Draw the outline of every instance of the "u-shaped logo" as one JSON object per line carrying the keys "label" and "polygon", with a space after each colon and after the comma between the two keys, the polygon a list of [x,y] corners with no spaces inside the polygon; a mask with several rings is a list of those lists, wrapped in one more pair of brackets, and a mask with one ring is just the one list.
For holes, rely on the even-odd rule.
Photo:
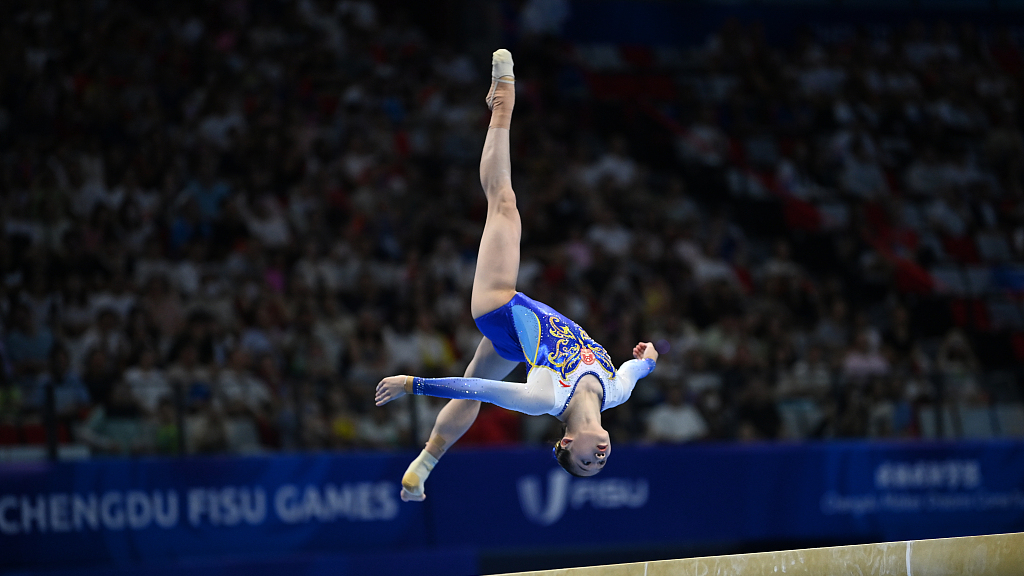
{"label": "u-shaped logo", "polygon": [[521,477],[517,483],[518,496],[523,513],[531,521],[544,526],[553,525],[561,519],[568,508],[578,509],[588,504],[597,509],[640,508],[647,504],[649,496],[649,486],[646,479],[628,479],[618,478],[596,479],[573,479],[561,469],[554,468],[547,475],[547,488],[545,497],[541,479],[535,476]]}

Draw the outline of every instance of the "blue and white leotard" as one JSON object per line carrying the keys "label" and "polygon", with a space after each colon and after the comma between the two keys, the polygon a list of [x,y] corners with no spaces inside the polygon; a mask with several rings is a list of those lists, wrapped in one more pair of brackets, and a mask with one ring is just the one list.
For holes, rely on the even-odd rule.
{"label": "blue and white leotard", "polygon": [[627,361],[616,370],[608,353],[577,324],[545,304],[533,300],[521,293],[516,293],[509,303],[475,319],[477,326],[493,344],[497,353],[505,359],[528,363],[530,367],[526,384],[470,378],[413,379],[413,393],[449,398],[477,399],[530,415],[549,414],[558,417],[565,411],[580,379],[589,374],[597,378],[603,389],[602,411],[620,405],[628,399],[638,380],[648,375],[654,369],[655,361],[648,359]]}

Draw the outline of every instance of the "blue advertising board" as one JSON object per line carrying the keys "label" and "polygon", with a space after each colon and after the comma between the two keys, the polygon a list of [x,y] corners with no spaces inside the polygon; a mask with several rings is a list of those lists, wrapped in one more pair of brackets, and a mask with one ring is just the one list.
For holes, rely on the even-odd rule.
{"label": "blue advertising board", "polygon": [[[0,568],[165,565],[213,558],[264,559],[339,554],[422,554],[434,550],[493,550],[590,547],[608,544],[637,547],[692,543],[834,539],[838,541],[903,540],[1024,530],[1024,441],[966,443],[887,443],[843,442],[802,444],[700,445],[665,447],[620,446],[602,475],[585,479],[568,476],[542,448],[451,452],[430,476],[425,504],[402,503],[398,497],[399,479],[412,454],[369,455],[321,454],[234,458],[103,460],[61,463],[11,464],[0,466]],[[472,553],[458,557],[471,564]]]}

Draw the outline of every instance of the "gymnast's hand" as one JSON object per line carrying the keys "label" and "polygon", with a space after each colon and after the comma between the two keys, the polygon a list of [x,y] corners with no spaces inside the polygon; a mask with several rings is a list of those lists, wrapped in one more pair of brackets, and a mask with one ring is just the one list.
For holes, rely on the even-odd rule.
{"label": "gymnast's hand", "polygon": [[633,357],[638,360],[645,359],[650,359],[657,361],[659,354],[651,342],[640,342],[633,348]]}
{"label": "gymnast's hand", "polygon": [[387,403],[406,394],[406,382],[412,379],[404,375],[399,375],[385,378],[379,382],[376,388],[376,394],[375,398],[376,406],[382,406]]}

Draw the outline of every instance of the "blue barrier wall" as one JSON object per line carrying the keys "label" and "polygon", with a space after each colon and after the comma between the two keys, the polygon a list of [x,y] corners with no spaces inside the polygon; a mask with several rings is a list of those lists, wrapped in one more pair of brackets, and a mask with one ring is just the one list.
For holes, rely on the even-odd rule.
{"label": "blue barrier wall", "polygon": [[423,554],[446,559],[425,564],[452,568],[437,573],[473,572],[474,551],[503,549],[582,548],[607,544],[641,546],[692,543],[834,539],[838,541],[899,540],[1024,530],[1024,442],[1004,441],[977,443],[851,443],[617,447],[607,471],[591,479],[576,479],[561,471],[544,449],[451,452],[430,478],[426,504],[403,504],[398,497],[400,476],[412,455],[306,455],[235,458],[101,460],[71,463],[6,465],[0,468],[0,569],[57,568],[199,565],[231,558],[238,562],[285,562],[300,557],[314,574],[318,556],[337,573],[367,573],[367,569],[343,568],[387,559],[389,573],[404,566],[423,566]]}

